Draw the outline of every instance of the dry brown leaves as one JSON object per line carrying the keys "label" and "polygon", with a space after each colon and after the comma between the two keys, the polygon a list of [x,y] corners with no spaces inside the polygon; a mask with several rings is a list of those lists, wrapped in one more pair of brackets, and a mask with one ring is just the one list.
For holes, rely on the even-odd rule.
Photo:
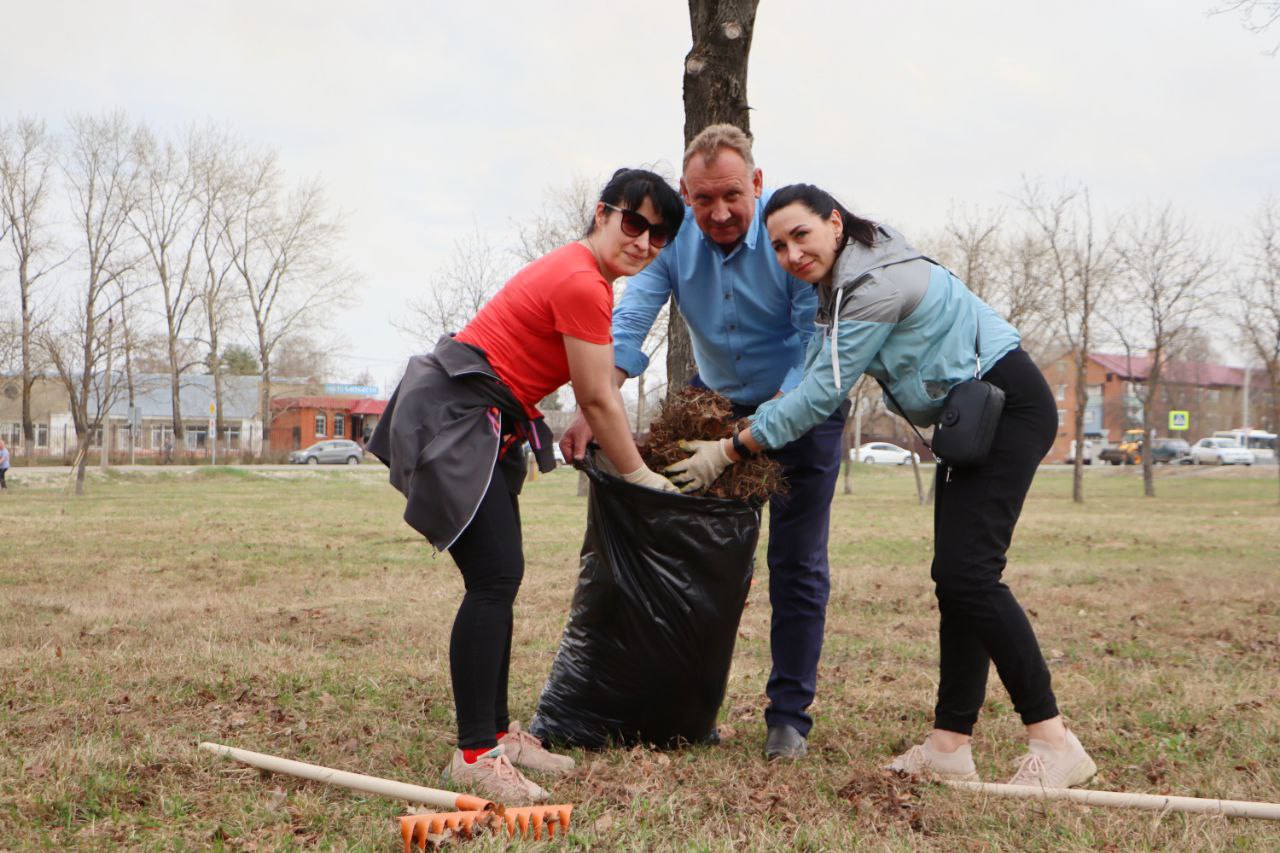
{"label": "dry brown leaves", "polygon": [[852,804],[860,818],[880,830],[895,825],[917,832],[925,832],[923,804],[919,795],[919,781],[916,777],[880,771],[858,773],[841,788],[838,795]]}
{"label": "dry brown leaves", "polygon": [[[657,419],[652,422],[648,442],[642,449],[643,460],[652,470],[661,471],[669,465],[687,458],[689,454],[677,445],[682,440],[710,440],[726,438],[746,427],[748,421],[734,419],[731,400],[708,389],[685,387],[674,399],[664,403]],[[786,493],[786,485],[780,464],[764,455],[732,464],[702,495],[737,499],[761,504],[773,495]]]}

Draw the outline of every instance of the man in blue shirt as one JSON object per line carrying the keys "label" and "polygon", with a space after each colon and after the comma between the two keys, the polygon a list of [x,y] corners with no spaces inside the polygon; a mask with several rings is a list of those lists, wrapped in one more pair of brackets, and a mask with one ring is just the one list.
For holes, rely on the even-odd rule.
{"label": "man in blue shirt", "polygon": [[[760,213],[766,200],[761,171],[753,165],[750,138],[733,125],[714,125],[702,130],[685,151],[681,191],[698,228],[682,227],[675,240],[640,274],[631,278],[613,315],[617,383],[644,372],[649,360],[640,347],[668,296],[673,296],[689,328],[698,374],[692,382],[712,388],[733,401],[738,418],[751,414],[759,404],[793,388],[800,381],[805,347],[813,332],[817,298],[812,286],[784,273],[777,263]],[[772,668],[768,684],[766,756],[773,758],[803,756],[813,719],[806,713],[814,697],[829,588],[827,548],[830,506],[839,469],[844,413],[842,409],[797,440],[769,454],[783,465],[790,492],[770,501],[769,580]],[[591,434],[580,414],[561,439],[565,459],[581,459]]]}

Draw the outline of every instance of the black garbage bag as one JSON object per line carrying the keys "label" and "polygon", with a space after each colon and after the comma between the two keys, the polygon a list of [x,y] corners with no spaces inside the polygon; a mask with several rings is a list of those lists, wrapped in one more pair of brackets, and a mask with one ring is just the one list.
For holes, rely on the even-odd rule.
{"label": "black garbage bag", "polygon": [[627,483],[596,468],[589,453],[584,469],[590,479],[587,525],[581,556],[581,571],[564,633],[529,731],[548,742],[592,748],[641,742],[666,747],[712,740],[718,711],[725,693],[738,626],[749,589],[760,526],[760,508],[741,501],[663,493]]}

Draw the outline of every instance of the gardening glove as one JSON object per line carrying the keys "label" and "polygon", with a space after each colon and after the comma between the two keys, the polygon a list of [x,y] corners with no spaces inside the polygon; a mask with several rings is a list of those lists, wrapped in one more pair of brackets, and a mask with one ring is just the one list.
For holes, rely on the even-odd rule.
{"label": "gardening glove", "polygon": [[712,441],[680,441],[677,447],[692,454],[689,458],[668,466],[663,470],[676,483],[682,486],[681,491],[686,493],[700,491],[710,486],[732,462],[725,451],[721,439]]}
{"label": "gardening glove", "polygon": [[672,492],[680,491],[670,480],[647,467],[643,465],[628,474],[621,474],[622,479],[630,483],[659,491]]}

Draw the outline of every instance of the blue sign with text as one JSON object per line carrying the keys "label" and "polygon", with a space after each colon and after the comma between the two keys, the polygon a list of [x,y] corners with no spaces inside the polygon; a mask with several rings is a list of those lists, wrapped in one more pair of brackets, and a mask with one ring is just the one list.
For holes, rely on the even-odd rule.
{"label": "blue sign with text", "polygon": [[380,392],[377,386],[347,384],[324,384],[324,393],[334,395],[352,395],[375,396]]}

